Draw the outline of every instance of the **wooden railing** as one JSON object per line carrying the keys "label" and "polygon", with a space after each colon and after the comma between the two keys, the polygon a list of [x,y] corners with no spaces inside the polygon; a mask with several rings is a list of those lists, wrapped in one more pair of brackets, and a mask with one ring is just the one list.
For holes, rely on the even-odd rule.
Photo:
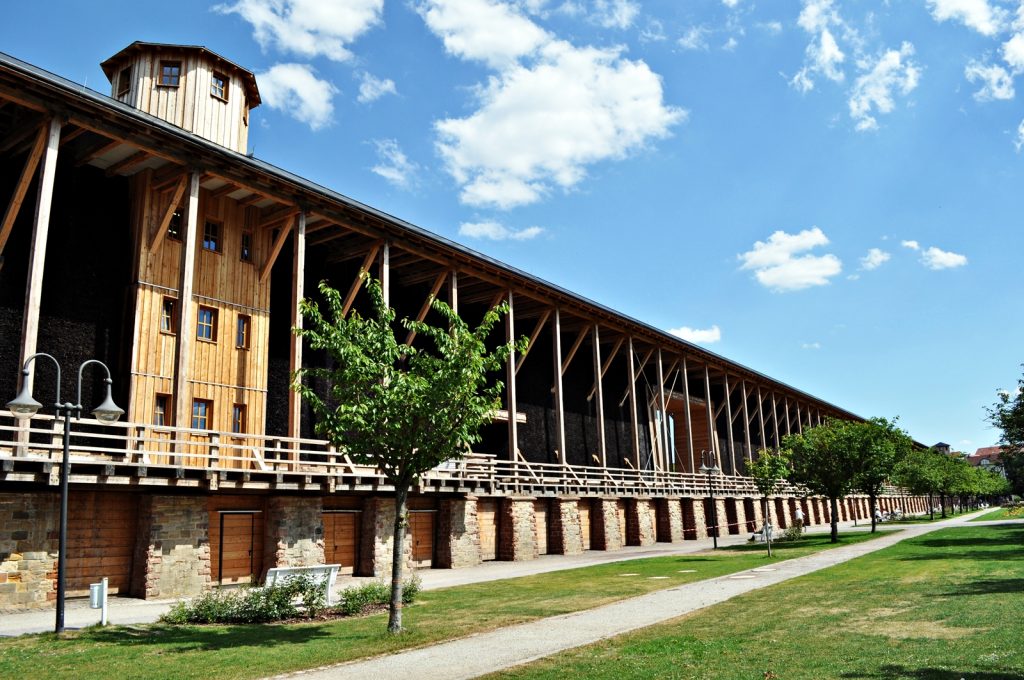
{"label": "wooden railing", "polygon": [[[114,468],[118,477],[185,478],[206,479],[211,487],[271,486],[303,480],[306,486],[320,484],[332,490],[347,489],[371,490],[389,488],[384,475],[372,466],[358,464],[323,440],[247,435],[121,422],[107,427],[91,419],[72,420],[70,443],[72,474],[86,466],[108,470]],[[498,460],[492,455],[474,453],[463,459],[444,463],[421,477],[421,490],[473,490],[480,493],[542,495],[595,495],[652,497],[709,495],[755,497],[760,495],[749,477],[727,475],[706,476],[702,474]],[[30,468],[33,462],[47,470],[59,465],[62,457],[62,420],[40,414],[26,423],[4,411],[0,413],[0,460],[4,463],[0,476],[16,468]],[[789,485],[779,493],[801,494],[801,489]]]}

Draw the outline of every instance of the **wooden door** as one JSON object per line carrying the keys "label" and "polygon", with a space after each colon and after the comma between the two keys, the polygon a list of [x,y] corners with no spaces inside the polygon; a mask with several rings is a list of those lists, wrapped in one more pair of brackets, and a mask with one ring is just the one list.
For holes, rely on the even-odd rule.
{"label": "wooden door", "polygon": [[352,574],[357,563],[360,532],[361,512],[323,512],[325,563],[330,564],[340,564],[339,574]]}
{"label": "wooden door", "polygon": [[129,592],[136,533],[138,497],[130,494],[71,490],[68,499],[67,555],[66,586],[68,596],[88,595],[90,584],[99,582],[103,577],[107,577],[110,594]]}
{"label": "wooden door", "polygon": [[434,545],[435,511],[414,511],[409,512],[409,519],[412,544],[412,559],[415,566],[422,567],[429,567],[432,563]]}
{"label": "wooden door", "polygon": [[578,512],[580,521],[582,542],[584,550],[591,550],[591,501],[587,499],[578,500]]}
{"label": "wooden door", "polygon": [[542,555],[547,554],[549,550],[548,539],[549,503],[548,499],[534,500],[534,511],[536,530],[538,554]]}
{"label": "wooden door", "polygon": [[622,546],[627,546],[626,503],[624,500],[620,499],[616,503],[616,509],[618,520],[620,538]]}
{"label": "wooden door", "polygon": [[263,544],[263,514],[257,511],[220,511],[213,513],[217,522],[211,522],[211,547],[215,550],[211,557],[211,566],[214,579],[222,585],[250,583],[256,582],[262,572]]}
{"label": "wooden door", "polygon": [[498,524],[498,501],[494,499],[478,499],[477,504],[477,517],[480,542],[480,556],[483,561],[493,560],[497,559]]}

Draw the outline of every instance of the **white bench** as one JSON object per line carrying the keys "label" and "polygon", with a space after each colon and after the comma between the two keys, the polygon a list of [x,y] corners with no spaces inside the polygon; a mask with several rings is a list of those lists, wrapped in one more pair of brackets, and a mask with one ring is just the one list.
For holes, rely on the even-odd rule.
{"label": "white bench", "polygon": [[294,577],[301,575],[308,575],[318,584],[326,583],[326,605],[332,605],[332,595],[341,564],[330,564],[328,565],[318,565],[299,567],[279,567],[269,569],[265,581],[265,586],[282,585]]}

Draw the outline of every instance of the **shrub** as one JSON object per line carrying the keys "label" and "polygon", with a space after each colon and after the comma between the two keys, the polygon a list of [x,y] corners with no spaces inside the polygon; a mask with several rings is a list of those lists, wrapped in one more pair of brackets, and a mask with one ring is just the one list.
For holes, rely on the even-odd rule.
{"label": "shrub", "polygon": [[795,541],[800,539],[803,533],[803,526],[799,523],[794,523],[785,530],[781,537],[775,539],[780,542],[785,541]]}
{"label": "shrub", "polygon": [[161,621],[172,624],[250,623],[262,623],[296,618],[304,614],[311,617],[317,615],[324,609],[326,597],[326,583],[319,583],[308,575],[299,575],[282,584],[264,587],[246,587],[230,590],[216,590],[208,592],[193,600],[177,602],[171,610],[161,617]]}
{"label": "shrub", "polygon": [[[391,595],[390,584],[383,581],[376,581],[346,588],[341,594],[341,603],[334,609],[344,615],[349,616],[357,615],[370,607],[389,604]],[[403,584],[403,591],[402,602],[407,605],[413,603],[421,590],[422,582],[418,576],[414,575]]]}

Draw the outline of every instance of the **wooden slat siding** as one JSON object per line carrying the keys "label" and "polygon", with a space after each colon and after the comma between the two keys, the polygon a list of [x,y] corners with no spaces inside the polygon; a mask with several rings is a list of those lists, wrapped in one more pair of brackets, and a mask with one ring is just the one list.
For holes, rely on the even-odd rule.
{"label": "wooden slat siding", "polygon": [[549,550],[548,534],[549,528],[549,499],[539,499],[534,501],[534,513],[536,528],[536,536],[538,552],[541,555],[548,554]]}
{"label": "wooden slat siding", "polygon": [[436,513],[429,511],[418,511],[414,510],[409,512],[409,517],[412,545],[412,560],[415,566],[420,567],[431,566],[433,555],[435,521]]}
{"label": "wooden slat siding", "polygon": [[619,532],[622,546],[627,546],[626,503],[624,500],[620,499],[616,501],[616,513],[618,518]]}
{"label": "wooden slat siding", "polygon": [[497,556],[498,526],[498,501],[494,499],[478,499],[477,512],[481,560],[486,561],[495,560]]}
{"label": "wooden slat siding", "polygon": [[324,512],[323,517],[325,562],[329,564],[341,564],[340,574],[352,574],[357,563],[360,534],[361,512]]}
{"label": "wooden slat siding", "polygon": [[578,501],[578,510],[580,521],[583,550],[591,550],[591,499],[582,499]]}
{"label": "wooden slat siding", "polygon": [[[255,538],[251,543],[253,554],[253,578],[259,578],[262,570],[264,523],[263,511],[263,500],[259,497],[233,496],[211,496],[208,502],[209,520],[209,537],[211,572],[211,582],[217,583],[220,566],[221,533],[220,528],[220,510],[235,510],[252,511]],[[239,521],[235,520],[234,525],[226,521],[225,526],[226,542],[225,547],[224,584],[251,582],[248,557],[250,534],[247,528],[244,532],[238,530]],[[240,545],[245,545],[245,559],[239,557]]]}
{"label": "wooden slat siding", "polygon": [[120,493],[77,491],[69,496],[67,591],[70,596],[88,595],[89,585],[107,577],[110,593],[125,593],[129,591],[136,534],[137,496]]}

